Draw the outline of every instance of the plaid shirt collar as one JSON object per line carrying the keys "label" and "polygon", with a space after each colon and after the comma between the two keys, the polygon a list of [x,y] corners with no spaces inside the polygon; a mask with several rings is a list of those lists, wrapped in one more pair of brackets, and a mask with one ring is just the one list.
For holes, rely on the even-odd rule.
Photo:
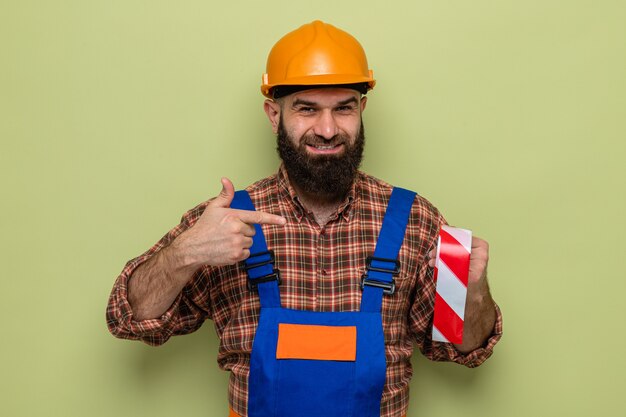
{"label": "plaid shirt collar", "polygon": [[[290,181],[286,169],[282,163],[277,174],[277,183],[279,195],[285,200],[289,202],[289,206],[298,222],[300,223],[305,215],[307,215],[313,218],[312,213],[305,208],[300,201]],[[355,180],[351,186],[343,202],[338,206],[337,211],[331,218],[330,221],[335,221],[340,215],[344,221],[349,222],[353,215],[354,208],[358,200],[357,196],[359,195],[360,182],[361,176],[359,171],[356,176]]]}

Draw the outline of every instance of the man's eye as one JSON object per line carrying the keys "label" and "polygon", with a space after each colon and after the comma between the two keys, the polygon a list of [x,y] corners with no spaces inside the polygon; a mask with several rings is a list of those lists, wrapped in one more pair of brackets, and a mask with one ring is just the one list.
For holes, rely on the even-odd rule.
{"label": "man's eye", "polygon": [[353,110],[353,107],[351,106],[341,106],[336,109],[336,110],[342,112],[349,112]]}
{"label": "man's eye", "polygon": [[301,112],[308,113],[315,111],[315,109],[311,107],[302,107],[298,110]]}

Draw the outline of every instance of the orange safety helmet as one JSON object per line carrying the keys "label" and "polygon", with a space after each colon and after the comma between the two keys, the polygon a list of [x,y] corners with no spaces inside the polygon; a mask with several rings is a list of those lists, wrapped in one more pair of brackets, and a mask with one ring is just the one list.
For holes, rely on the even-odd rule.
{"label": "orange safety helmet", "polygon": [[373,88],[375,84],[372,70],[368,68],[367,58],[361,44],[350,34],[329,24],[316,20],[297,29],[287,34],[276,43],[270,52],[267,61],[266,72],[262,77],[261,92],[268,98],[274,98],[274,89],[279,86],[318,86],[364,84],[364,92]]}

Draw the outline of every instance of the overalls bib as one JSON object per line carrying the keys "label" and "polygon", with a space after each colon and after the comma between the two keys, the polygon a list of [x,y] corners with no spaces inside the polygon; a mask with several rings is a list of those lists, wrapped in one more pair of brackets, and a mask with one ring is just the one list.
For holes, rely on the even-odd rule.
{"label": "overalls bib", "polygon": [[[381,311],[383,294],[393,295],[395,288],[393,276],[399,272],[398,252],[402,244],[415,193],[394,187],[386,212],[373,256],[367,257],[367,269],[361,280],[362,296],[360,312],[316,312],[282,308],[279,289],[280,273],[274,266],[274,255],[268,248],[260,225],[255,225],[256,232],[250,249],[251,255],[246,261],[249,288],[259,294],[261,310],[250,359],[248,417],[379,417],[381,399],[386,373],[385,350]],[[231,208],[254,210],[253,203],[246,191],[237,191]]]}

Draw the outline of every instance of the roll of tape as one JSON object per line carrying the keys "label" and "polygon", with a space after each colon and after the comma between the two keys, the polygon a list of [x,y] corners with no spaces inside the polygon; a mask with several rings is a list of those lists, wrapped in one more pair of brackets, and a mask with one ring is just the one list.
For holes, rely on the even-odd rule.
{"label": "roll of tape", "polygon": [[441,229],[438,241],[435,271],[436,289],[432,335],[433,341],[461,344],[463,338],[464,316],[466,301],[472,238],[472,231],[464,229],[456,228],[444,225]]}

